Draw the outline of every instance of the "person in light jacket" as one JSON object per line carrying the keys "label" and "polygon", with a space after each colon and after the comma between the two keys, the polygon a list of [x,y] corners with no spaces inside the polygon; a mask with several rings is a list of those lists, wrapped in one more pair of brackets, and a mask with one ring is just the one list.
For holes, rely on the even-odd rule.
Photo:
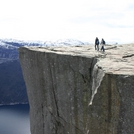
{"label": "person in light jacket", "polygon": [[105,42],[103,38],[102,37],[101,44],[101,51],[105,52],[105,47],[104,49]]}

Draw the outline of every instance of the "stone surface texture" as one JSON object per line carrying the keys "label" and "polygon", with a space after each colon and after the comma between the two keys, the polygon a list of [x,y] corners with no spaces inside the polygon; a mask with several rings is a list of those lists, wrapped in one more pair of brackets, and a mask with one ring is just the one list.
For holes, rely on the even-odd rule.
{"label": "stone surface texture", "polygon": [[94,45],[51,47],[23,47],[19,48],[19,56],[24,77],[27,89],[28,97],[30,105],[30,118],[31,134],[134,134],[134,65],[134,44],[125,44],[121,45],[105,45],[105,52],[97,51],[94,50]]}

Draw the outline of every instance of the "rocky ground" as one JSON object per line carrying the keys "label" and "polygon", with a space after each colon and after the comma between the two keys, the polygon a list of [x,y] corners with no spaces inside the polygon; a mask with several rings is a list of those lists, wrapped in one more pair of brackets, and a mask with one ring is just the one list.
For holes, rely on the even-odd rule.
{"label": "rocky ground", "polygon": [[[120,45],[105,45],[105,52],[100,51],[96,51],[94,48],[94,45],[75,46],[57,47],[48,47],[47,50],[48,51],[64,54],[76,56],[91,57],[98,57],[99,62],[96,64],[99,66],[103,68],[103,69],[106,73],[121,74],[130,75],[134,75],[134,44],[124,44]],[[44,48],[38,48],[42,51],[43,51]]]}

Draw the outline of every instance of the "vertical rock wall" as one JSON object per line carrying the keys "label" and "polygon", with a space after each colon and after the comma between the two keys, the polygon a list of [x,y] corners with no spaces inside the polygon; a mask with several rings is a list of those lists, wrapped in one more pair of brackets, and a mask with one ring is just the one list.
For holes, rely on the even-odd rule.
{"label": "vertical rock wall", "polygon": [[19,49],[20,53],[20,59],[24,77],[26,83],[28,96],[30,105],[30,118],[31,134],[128,134],[133,133],[133,128],[134,122],[132,119],[134,108],[134,106],[129,103],[129,102],[133,101],[133,89],[134,77],[129,77],[118,75],[109,74],[105,74],[101,67],[95,66],[97,59],[94,57],[88,57],[63,54],[45,51],[37,51],[22,47]]}

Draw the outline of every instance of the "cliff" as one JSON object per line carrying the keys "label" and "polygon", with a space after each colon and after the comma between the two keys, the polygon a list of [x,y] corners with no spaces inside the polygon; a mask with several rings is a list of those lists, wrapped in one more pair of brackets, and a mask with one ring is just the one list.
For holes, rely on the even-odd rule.
{"label": "cliff", "polygon": [[31,134],[130,134],[134,133],[134,128],[133,130],[134,122],[134,44],[126,44],[128,45],[109,46],[107,44],[105,53],[96,51],[94,50],[94,46],[85,45],[81,46],[51,47],[23,47],[19,48],[19,56],[23,73],[24,79],[25,79],[30,107],[30,114]]}

